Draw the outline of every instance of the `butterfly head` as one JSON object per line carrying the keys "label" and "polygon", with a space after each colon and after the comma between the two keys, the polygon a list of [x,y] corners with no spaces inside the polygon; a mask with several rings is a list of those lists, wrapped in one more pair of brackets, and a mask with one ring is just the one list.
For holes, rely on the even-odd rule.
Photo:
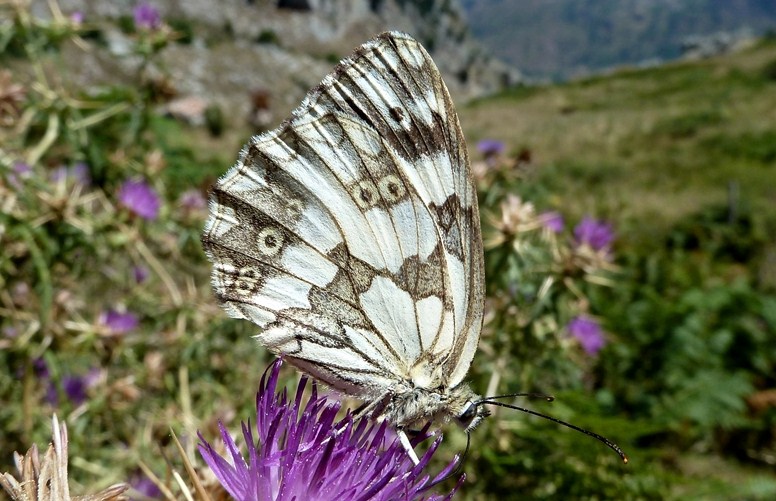
{"label": "butterfly head", "polygon": [[467,433],[471,431],[479,425],[482,419],[490,415],[490,413],[482,404],[481,397],[477,396],[467,385],[461,385],[451,390],[451,402],[449,408],[450,415]]}

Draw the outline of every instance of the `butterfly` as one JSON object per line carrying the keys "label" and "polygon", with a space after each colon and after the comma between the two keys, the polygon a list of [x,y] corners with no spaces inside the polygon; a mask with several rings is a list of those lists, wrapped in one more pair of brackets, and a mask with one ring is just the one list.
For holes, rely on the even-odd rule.
{"label": "butterfly", "polygon": [[259,326],[258,342],[297,368],[341,392],[365,401],[360,413],[389,421],[396,427],[414,462],[418,461],[403,432],[431,421],[457,421],[468,433],[489,413],[483,405],[495,403],[474,393],[465,380],[477,348],[483,319],[484,297],[483,249],[476,193],[463,134],[451,97],[434,62],[424,48],[409,35],[388,31],[360,46],[307,94],[300,106],[277,129],[251,138],[234,166],[212,187],[209,204],[210,213],[201,240],[212,265],[212,286],[222,307],[232,317],[248,319]]}

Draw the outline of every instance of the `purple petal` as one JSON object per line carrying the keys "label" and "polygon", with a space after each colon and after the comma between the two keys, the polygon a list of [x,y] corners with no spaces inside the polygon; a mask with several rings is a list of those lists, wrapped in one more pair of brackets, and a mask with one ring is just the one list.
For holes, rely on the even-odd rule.
{"label": "purple petal", "polygon": [[141,2],[133,9],[133,15],[136,28],[141,29],[146,29],[150,30],[159,28],[161,25],[161,18],[157,8],[146,2]]}
{"label": "purple petal", "polygon": [[31,166],[25,162],[17,162],[13,164],[12,168],[7,177],[9,184],[13,187],[17,189],[21,188],[24,180],[30,178],[33,172]]}
{"label": "purple petal", "polygon": [[154,190],[143,181],[126,181],[121,187],[118,194],[118,198],[121,204],[135,214],[147,220],[154,220],[158,215],[161,203],[160,199]]}
{"label": "purple petal", "polygon": [[50,172],[49,179],[54,183],[64,182],[67,178],[67,166],[62,165],[57,167]]}
{"label": "purple petal", "polygon": [[[387,434],[389,429],[386,422],[378,424],[364,419],[354,422],[350,413],[340,420],[336,419],[340,404],[318,396],[315,384],[306,403],[302,397],[308,378],[303,378],[293,399],[289,399],[285,390],[276,394],[280,364],[278,360],[262,377],[256,403],[256,424],[243,423],[243,439],[247,447],[247,459],[239,452],[239,448],[223,426],[219,424],[229,460],[219,456],[200,434],[199,450],[204,459],[226,490],[237,500],[260,499],[314,499],[326,501],[358,500],[419,499],[429,495],[428,490],[444,477],[437,476],[433,481],[424,471],[441,440],[440,435],[423,456],[419,465],[414,465],[396,436]],[[413,444],[429,437],[427,430],[423,430]],[[449,467],[444,470],[448,473],[453,469]]]}
{"label": "purple petal", "polygon": [[79,405],[87,400],[87,385],[84,377],[80,376],[67,375],[62,378],[62,386],[67,396],[75,405]]}
{"label": "purple petal", "polygon": [[200,210],[206,208],[206,199],[199,190],[195,189],[184,191],[180,196],[178,202],[181,207],[190,210]]}
{"label": "purple petal", "polygon": [[139,321],[136,315],[130,312],[122,313],[112,309],[102,313],[100,317],[100,323],[108,327],[112,334],[123,334],[135,329],[139,325]]}
{"label": "purple petal", "polygon": [[38,357],[33,360],[33,374],[40,379],[48,379],[50,376],[50,372],[47,365],[45,361],[42,357]]}
{"label": "purple petal", "polygon": [[17,338],[20,332],[18,328],[8,325],[10,326],[4,326],[2,330],[3,336],[9,339]]}
{"label": "purple petal", "polygon": [[53,381],[49,380],[46,387],[46,391],[44,399],[47,403],[53,406],[57,406],[59,401],[57,389],[55,384]]}
{"label": "purple petal", "polygon": [[611,225],[602,221],[599,221],[586,215],[582,220],[574,229],[574,235],[578,245],[588,245],[595,250],[604,250],[609,248],[614,239],[614,233]]}
{"label": "purple petal", "polygon": [[568,332],[579,341],[583,349],[590,355],[595,355],[606,345],[606,341],[599,323],[594,319],[585,315],[580,315],[572,319],[567,326]]}
{"label": "purple petal", "polygon": [[15,163],[12,168],[13,172],[18,175],[22,177],[30,177],[32,173],[32,167],[25,162],[20,161]]}
{"label": "purple petal", "polygon": [[554,233],[561,233],[565,226],[564,218],[559,212],[555,211],[549,211],[539,215],[541,221],[543,226],[549,230]]}
{"label": "purple petal", "polygon": [[89,166],[85,163],[79,162],[72,165],[68,170],[68,174],[77,184],[88,185],[91,183],[91,178]]}
{"label": "purple petal", "polygon": [[150,274],[149,270],[144,266],[139,265],[132,267],[132,275],[134,280],[138,285],[146,281]]}
{"label": "purple petal", "polygon": [[162,495],[161,491],[157,485],[144,474],[140,472],[136,472],[130,479],[129,483],[132,489],[133,489],[144,496],[149,498],[160,499]]}
{"label": "purple petal", "polygon": [[482,155],[487,156],[493,156],[498,155],[504,152],[505,148],[505,144],[501,141],[490,139],[482,139],[477,144],[477,149]]}

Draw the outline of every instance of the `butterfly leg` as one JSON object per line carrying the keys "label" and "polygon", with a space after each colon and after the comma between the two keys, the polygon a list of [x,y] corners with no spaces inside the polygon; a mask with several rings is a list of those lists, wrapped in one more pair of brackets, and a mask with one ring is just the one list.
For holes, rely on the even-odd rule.
{"label": "butterfly leg", "polygon": [[407,452],[414,464],[417,465],[420,463],[419,459],[411,444],[407,435],[402,429],[398,429],[397,433],[401,443]]}

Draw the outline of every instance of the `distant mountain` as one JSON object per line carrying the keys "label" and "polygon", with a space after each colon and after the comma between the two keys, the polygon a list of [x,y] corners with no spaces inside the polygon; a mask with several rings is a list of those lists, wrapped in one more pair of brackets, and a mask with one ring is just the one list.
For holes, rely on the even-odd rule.
{"label": "distant mountain", "polygon": [[706,37],[724,34],[723,39],[728,40],[750,33],[755,36],[769,30],[776,30],[776,0],[462,0],[473,34],[499,58],[517,67],[528,77],[562,79],[615,66],[680,57],[685,42],[696,43]]}

